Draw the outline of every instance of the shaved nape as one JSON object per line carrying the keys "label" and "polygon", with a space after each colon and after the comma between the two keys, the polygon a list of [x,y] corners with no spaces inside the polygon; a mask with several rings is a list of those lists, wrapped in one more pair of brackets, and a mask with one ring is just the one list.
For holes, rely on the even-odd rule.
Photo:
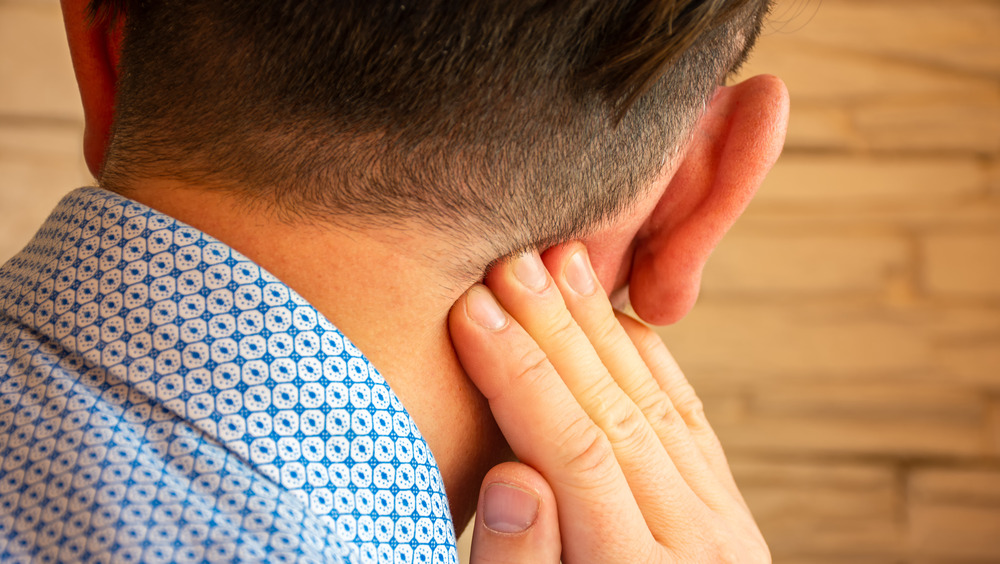
{"label": "shaved nape", "polygon": [[279,206],[291,217],[389,224],[409,220],[465,236],[488,237],[497,255],[565,240],[586,232],[629,206],[661,170],[664,158],[676,152],[710,96],[753,44],[770,2],[763,0],[567,0],[559,3],[524,0],[426,0],[402,3],[386,0],[299,1],[291,10],[285,4],[261,0],[192,0],[178,3],[137,0],[93,0],[89,10],[94,21],[124,21],[120,82],[110,148],[100,183],[123,193],[140,177],[160,176],[216,189],[237,190],[251,200]]}

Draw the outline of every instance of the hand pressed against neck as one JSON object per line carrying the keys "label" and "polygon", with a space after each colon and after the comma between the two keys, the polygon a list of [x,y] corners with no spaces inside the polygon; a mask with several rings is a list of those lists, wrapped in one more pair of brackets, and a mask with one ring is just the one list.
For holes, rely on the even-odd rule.
{"label": "hand pressed against neck", "polygon": [[[247,256],[305,298],[350,338],[380,371],[418,425],[441,469],[454,520],[459,534],[474,511],[482,478],[491,467],[513,456],[498,429],[486,401],[467,376],[457,358],[448,332],[447,321],[451,307],[479,279],[458,280],[449,264],[483,260],[470,269],[485,268],[487,259],[468,259],[477,254],[472,240],[457,241],[420,229],[362,229],[281,218],[265,206],[253,206],[234,192],[203,188],[153,178],[132,184],[125,195],[204,231]],[[634,236],[662,193],[655,189],[618,223],[591,237],[588,242],[599,279],[608,290],[626,283]]]}
{"label": "hand pressed against neck", "polygon": [[[230,245],[289,285],[342,330],[378,368],[417,423],[440,467],[456,525],[460,532],[475,508],[480,483],[488,468],[511,456],[483,397],[468,378],[457,359],[446,327],[450,308],[477,279],[456,280],[454,264],[464,264],[464,272],[475,272],[496,257],[483,257],[490,245],[471,236],[461,241],[422,229],[349,229],[334,225],[283,220],[266,207],[249,205],[234,192],[199,188],[159,179],[133,182],[126,195],[191,225]],[[701,269],[718,240],[742,212],[780,151],[787,122],[788,100],[783,84],[774,77],[759,77],[719,91],[694,131],[685,152],[626,213],[584,239],[597,277],[607,292],[631,284],[630,295],[640,316],[652,322],[671,323],[682,317],[693,304],[698,288]]]}

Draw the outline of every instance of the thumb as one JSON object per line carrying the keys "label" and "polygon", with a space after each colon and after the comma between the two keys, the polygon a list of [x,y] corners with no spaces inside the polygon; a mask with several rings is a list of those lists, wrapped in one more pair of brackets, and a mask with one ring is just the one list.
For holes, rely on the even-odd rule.
{"label": "thumb", "polygon": [[555,498],[548,484],[536,470],[522,463],[506,462],[492,468],[487,474],[481,487],[471,549],[471,564],[531,563],[558,564],[560,560],[561,546]]}

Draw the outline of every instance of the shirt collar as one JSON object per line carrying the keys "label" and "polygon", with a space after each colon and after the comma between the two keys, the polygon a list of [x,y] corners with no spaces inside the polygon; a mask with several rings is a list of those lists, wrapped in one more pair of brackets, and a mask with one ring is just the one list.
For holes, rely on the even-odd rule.
{"label": "shirt collar", "polygon": [[[359,349],[324,316],[291,288],[232,248],[197,229],[139,203],[103,189],[88,187],[75,190],[63,199],[28,246],[3,267],[4,274],[0,279],[0,311],[80,356],[92,366],[100,366],[166,404],[174,397],[168,386],[156,386],[173,374],[187,379],[229,365],[252,377],[290,378],[319,373],[324,362],[342,358],[349,365],[351,381],[387,387],[387,383]],[[393,394],[389,400],[402,411],[401,401]]]}
{"label": "shirt collar", "polygon": [[[234,448],[241,448],[239,437],[226,436],[217,423],[227,415],[226,391],[238,390],[244,416],[256,406],[246,404],[248,390],[256,385],[272,394],[262,412],[273,415],[282,408],[282,392],[301,393],[306,383],[328,381],[345,386],[345,393],[365,394],[403,416],[421,448],[427,448],[413,420],[372,363],[331,322],[291,288],[229,246],[195,228],[120,195],[98,188],[80,188],[65,196],[27,247],[0,269],[0,312],[93,367],[98,367]],[[347,409],[359,405],[345,400]],[[200,394],[204,402],[190,401]]]}
{"label": "shirt collar", "polygon": [[[31,331],[64,356],[86,364],[79,372],[122,383],[120,394],[141,393],[178,416],[189,421],[265,474],[276,474],[279,470],[254,458],[254,439],[262,437],[305,437],[358,436],[358,424],[374,438],[387,437],[413,445],[410,455],[433,468],[430,489],[441,493],[441,506],[435,509],[451,525],[439,470],[414,421],[368,359],[325,317],[289,287],[229,246],[194,228],[125,197],[97,188],[80,188],[66,196],[26,248],[0,269],[0,314],[16,321],[21,331]],[[327,398],[310,409],[312,392]],[[355,461],[377,454],[351,452]],[[340,420],[338,405],[347,418]]]}

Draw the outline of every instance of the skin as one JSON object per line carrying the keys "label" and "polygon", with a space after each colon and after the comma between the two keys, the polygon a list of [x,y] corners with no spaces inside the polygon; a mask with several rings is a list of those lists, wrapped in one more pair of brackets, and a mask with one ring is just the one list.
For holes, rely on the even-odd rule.
{"label": "skin", "polygon": [[474,286],[452,311],[450,328],[464,366],[487,398],[501,428],[522,463],[495,469],[484,483],[484,492],[494,483],[507,483],[536,496],[534,518],[506,521],[531,523],[524,531],[491,528],[484,494],[473,540],[473,562],[770,562],[769,551],[731,476],[721,446],[704,416],[700,402],[660,339],[644,325],[612,309],[590,265],[585,245],[572,243],[546,251],[543,262],[534,252],[493,269],[483,286]]}
{"label": "skin", "polygon": [[[511,463],[494,467],[542,428],[520,425],[528,439],[512,439],[514,428],[504,422],[528,416],[537,406],[524,405],[524,413],[501,417],[478,388],[488,380],[468,376],[455,349],[490,345],[489,335],[451,339],[455,335],[454,304],[467,300],[466,292],[477,280],[459,280],[439,270],[433,256],[460,256],[477,243],[474,237],[457,242],[416,226],[401,225],[396,231],[349,228],[335,223],[288,224],[266,209],[250,207],[231,192],[180,183],[153,175],[140,178],[128,187],[128,196],[194,226],[232,246],[288,284],[343,330],[371,359],[415,418],[441,468],[456,526],[460,531],[478,505],[480,487],[510,479],[546,499],[532,536],[507,535],[505,538],[535,538],[553,550],[552,526],[556,504],[548,493],[547,477],[524,465]],[[623,295],[626,289],[636,311],[647,322],[674,323],[694,305],[703,265],[719,240],[746,206],[779,153],[787,124],[788,94],[778,78],[760,77],[718,91],[682,152],[626,213],[581,242],[587,249],[600,288]],[[94,176],[99,176],[108,149],[120,35],[87,24],[84,0],[62,0],[66,29],[86,117],[84,154]],[[555,500],[566,496],[553,484]]]}

